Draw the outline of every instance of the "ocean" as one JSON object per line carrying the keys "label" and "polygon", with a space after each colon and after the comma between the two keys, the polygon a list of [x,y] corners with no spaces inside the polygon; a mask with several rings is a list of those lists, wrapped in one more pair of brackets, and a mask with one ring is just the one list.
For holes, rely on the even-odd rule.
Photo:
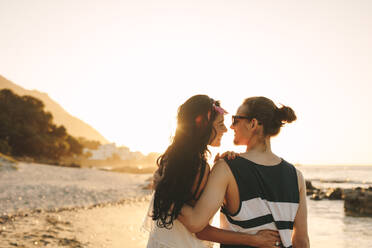
{"label": "ocean", "polygon": [[[3,166],[0,175],[0,213],[10,213],[15,211],[38,207],[43,209],[82,206],[86,206],[103,202],[116,202],[125,197],[132,199],[140,199],[150,193],[142,189],[152,174],[125,174],[86,169],[80,169],[20,163],[17,170],[8,168]],[[308,222],[311,247],[320,248],[331,247],[364,248],[372,248],[372,217],[356,217],[344,216],[343,200],[329,200],[313,201],[308,198]],[[296,168],[302,171],[307,180],[311,180],[314,186],[324,188],[333,187],[350,188],[359,186],[364,187],[372,186],[372,166],[315,166],[301,165]],[[96,237],[92,247],[103,247],[97,242],[125,243],[125,236],[121,233],[124,228],[128,234],[135,236],[134,230],[139,230],[148,207],[148,200],[139,200],[134,203],[122,204],[129,212],[123,212],[120,221],[114,225],[114,217],[110,218],[106,217],[106,223],[102,229],[104,235]],[[8,231],[0,233],[0,247],[8,247],[1,244],[10,244],[4,238],[8,235],[6,239],[12,238],[19,243],[33,241],[26,239],[22,239],[24,230],[28,230],[34,228],[28,218],[19,218],[22,228],[12,224],[6,227]],[[86,227],[87,220],[81,221],[80,216],[89,216],[90,211],[84,210],[78,216],[76,211],[65,213],[65,218],[69,221],[73,221],[73,226],[87,230],[84,235],[80,231],[76,231],[77,239],[83,241],[88,237],[92,242],[92,226],[101,226],[102,220],[91,223]],[[146,236],[139,236],[139,241],[133,241],[133,245],[127,246],[133,248],[144,248],[147,240]],[[108,210],[102,209],[102,214],[107,216],[107,211],[121,212],[114,207]],[[40,235],[44,234],[43,229],[40,224]],[[111,235],[116,230],[116,235]],[[106,235],[105,231],[111,233]],[[95,211],[100,211],[97,207]],[[92,221],[97,219],[92,217]]]}
{"label": "ocean", "polygon": [[[324,199],[320,201],[310,200],[308,196],[308,224],[311,247],[318,248],[340,247],[345,248],[372,248],[372,217],[355,217],[345,216],[344,211],[344,200],[328,200]],[[338,187],[342,188],[367,187],[372,186],[372,166],[319,166],[302,165],[297,167],[303,174],[306,180],[311,180],[314,186],[320,188]]]}

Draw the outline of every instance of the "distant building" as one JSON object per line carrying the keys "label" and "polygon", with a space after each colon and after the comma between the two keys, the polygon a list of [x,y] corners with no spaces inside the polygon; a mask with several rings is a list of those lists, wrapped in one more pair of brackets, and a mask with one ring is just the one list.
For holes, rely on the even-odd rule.
{"label": "distant building", "polygon": [[131,155],[132,157],[130,158],[135,159],[139,159],[144,157],[144,155],[142,153],[137,151],[138,152],[132,152]]}
{"label": "distant building", "polygon": [[122,160],[134,159],[138,159],[142,157],[143,155],[139,152],[130,152],[129,148],[123,146],[121,147],[116,147],[116,143],[110,143],[112,144],[107,144],[101,145],[95,150],[84,148],[83,153],[90,153],[91,155],[88,159],[95,160],[106,160],[111,158],[115,155],[117,155]]}

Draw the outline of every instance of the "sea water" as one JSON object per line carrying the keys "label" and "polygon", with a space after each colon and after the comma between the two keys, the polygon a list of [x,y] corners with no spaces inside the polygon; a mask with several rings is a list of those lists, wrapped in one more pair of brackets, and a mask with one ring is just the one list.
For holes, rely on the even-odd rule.
{"label": "sea water", "polygon": [[[314,201],[307,198],[308,207],[308,224],[311,247],[318,248],[334,247],[351,248],[368,248],[372,247],[372,217],[357,217],[345,216],[344,211],[344,200],[328,200]],[[307,180],[311,180],[313,185],[325,189],[331,187],[349,188],[358,187],[368,187],[372,186],[372,166],[304,166],[297,166]]]}
{"label": "sea water", "polygon": [[[310,240],[310,244],[312,248],[372,248],[372,217],[357,217],[345,216],[344,211],[344,200],[329,200],[325,199],[320,201],[314,201],[307,197],[308,213],[308,229]],[[359,187],[368,187],[372,186],[372,166],[323,166],[319,165],[315,166],[303,165],[297,167],[303,174],[306,180],[311,180],[314,186],[325,189],[332,187],[348,188]],[[212,224],[218,225],[218,220]],[[213,247],[219,247],[217,244]]]}

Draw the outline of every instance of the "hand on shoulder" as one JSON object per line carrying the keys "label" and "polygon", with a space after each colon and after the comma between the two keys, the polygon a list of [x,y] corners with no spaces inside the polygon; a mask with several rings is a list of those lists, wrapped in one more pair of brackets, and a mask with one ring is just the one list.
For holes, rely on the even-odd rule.
{"label": "hand on shoulder", "polygon": [[229,160],[234,159],[241,154],[239,153],[237,153],[233,151],[227,151],[223,153],[220,156],[219,152],[215,157],[214,161],[215,163],[219,160],[226,158]]}

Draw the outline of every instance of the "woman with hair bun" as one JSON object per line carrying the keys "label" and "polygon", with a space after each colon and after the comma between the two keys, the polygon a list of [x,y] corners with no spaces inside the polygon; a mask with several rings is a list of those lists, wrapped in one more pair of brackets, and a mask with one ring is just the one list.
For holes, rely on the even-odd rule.
{"label": "woman with hair bun", "polygon": [[145,220],[144,226],[150,233],[147,248],[201,248],[207,245],[197,238],[200,234],[204,239],[220,243],[255,245],[262,247],[269,247],[274,242],[280,240],[277,232],[268,230],[252,234],[241,233],[218,229],[208,225],[208,219],[204,230],[199,230],[199,234],[195,235],[187,230],[178,219],[182,207],[186,205],[194,205],[199,198],[207,182],[210,168],[207,162],[208,146],[220,146],[222,136],[227,130],[224,121],[225,110],[221,108],[220,103],[205,95],[194,95],[178,108],[177,127],[173,140],[170,145],[157,161],[160,170],[154,174],[160,177],[156,184],[154,196],[150,204],[149,212]]}
{"label": "woman with hair bun", "polygon": [[[303,176],[294,166],[272,152],[271,147],[271,138],[279,133],[282,125],[296,121],[296,116],[292,108],[285,106],[278,107],[269,99],[265,97],[251,97],[244,100],[243,104],[238,109],[236,115],[232,116],[232,124],[230,128],[234,130],[234,145],[246,145],[246,152],[242,153],[233,160],[220,160],[214,165],[203,193],[194,207],[184,206],[181,212],[180,221],[192,232],[197,232],[203,229],[207,224],[208,220],[218,209],[222,204],[221,213],[221,229],[254,234],[263,229],[277,230],[280,234],[281,242],[272,243],[273,247],[302,247],[306,248],[310,247],[307,226],[306,186]],[[236,247],[256,247],[254,246],[237,246],[225,244],[220,245],[225,248]]]}

